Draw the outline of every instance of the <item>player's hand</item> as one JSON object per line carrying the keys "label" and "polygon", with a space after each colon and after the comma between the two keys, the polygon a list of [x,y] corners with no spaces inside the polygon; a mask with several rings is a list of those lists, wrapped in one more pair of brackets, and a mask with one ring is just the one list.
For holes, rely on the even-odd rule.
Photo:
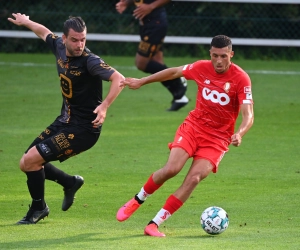
{"label": "player's hand", "polygon": [[240,146],[242,142],[242,138],[239,133],[235,133],[237,134],[233,134],[231,138],[231,144],[236,147]]}
{"label": "player's hand", "polygon": [[116,5],[116,9],[118,13],[122,14],[126,9],[127,8],[127,4],[125,0],[120,0]]}
{"label": "player's hand", "polygon": [[8,18],[8,22],[9,21],[15,24],[15,25],[22,26],[25,22],[29,20],[29,16],[25,15],[26,14],[16,13],[12,13],[12,16],[16,19],[11,18]]}
{"label": "player's hand", "polygon": [[140,5],[134,10],[133,15],[136,19],[142,20],[145,16],[151,13],[153,9],[152,9],[151,5],[147,4],[142,4]]}
{"label": "player's hand", "polygon": [[103,125],[101,124],[103,124],[106,117],[107,108],[103,107],[103,105],[101,104],[92,112],[98,115],[96,117],[92,122],[94,128],[98,128],[99,127]]}
{"label": "player's hand", "polygon": [[141,79],[133,78],[125,78],[125,80],[121,81],[119,86],[122,87],[128,86],[131,89],[137,89],[141,87],[142,86],[142,82]]}

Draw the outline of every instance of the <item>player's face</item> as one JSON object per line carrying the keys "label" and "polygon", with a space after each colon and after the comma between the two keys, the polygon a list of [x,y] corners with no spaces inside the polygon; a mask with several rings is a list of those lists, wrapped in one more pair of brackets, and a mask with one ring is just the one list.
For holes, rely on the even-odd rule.
{"label": "player's face", "polygon": [[70,29],[69,32],[68,36],[62,35],[63,41],[66,47],[66,55],[72,57],[76,57],[81,56],[85,46],[86,40],[86,30],[80,33],[76,32],[72,29]]}
{"label": "player's face", "polygon": [[231,62],[231,58],[233,57],[234,53],[232,50],[227,47],[221,48],[219,48],[211,47],[210,51],[211,61],[213,65],[216,72],[219,73],[224,73],[229,69]]}

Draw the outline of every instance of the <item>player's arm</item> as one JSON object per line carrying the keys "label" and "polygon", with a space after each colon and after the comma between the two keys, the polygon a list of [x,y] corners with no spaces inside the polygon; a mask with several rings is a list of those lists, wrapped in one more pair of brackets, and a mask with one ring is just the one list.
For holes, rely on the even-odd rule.
{"label": "player's arm", "polygon": [[152,8],[152,10],[163,6],[169,3],[171,0],[157,0],[148,5]]}
{"label": "player's arm", "polygon": [[124,80],[125,78],[124,76],[117,71],[116,71],[110,76],[109,80],[111,83],[109,91],[106,97],[102,102],[94,111],[94,113],[98,115],[97,116],[93,122],[92,120],[92,122],[95,128],[101,125],[104,121],[106,117],[106,112],[109,107],[117,97],[123,88],[124,87],[120,87],[120,82]]}
{"label": "player's arm", "polygon": [[116,8],[117,12],[119,12],[121,15],[126,9],[126,8],[134,3],[134,0],[121,0],[116,4]]}
{"label": "player's arm", "polygon": [[156,0],[149,4],[142,4],[140,5],[134,10],[133,15],[136,18],[141,20],[142,19],[147,15],[149,14],[155,9],[163,6],[170,2],[170,0]]}
{"label": "player's arm", "polygon": [[125,78],[125,80],[121,82],[121,86],[127,86],[131,89],[137,89],[146,84],[148,84],[154,82],[160,82],[182,77],[183,75],[182,71],[184,66],[180,66],[178,67],[168,68],[164,70],[140,79],[132,78]]}
{"label": "player's arm", "polygon": [[8,18],[8,22],[9,21],[15,24],[15,25],[22,26],[26,27],[32,31],[40,38],[45,41],[48,34],[52,33],[49,29],[44,26],[40,24],[30,20],[29,17],[24,14],[18,13],[12,13],[12,16],[16,19],[10,18]]}
{"label": "player's arm", "polygon": [[113,102],[119,94],[123,88],[119,86],[121,81],[123,81],[125,78],[122,74],[117,71],[115,71],[111,76],[109,79],[109,80],[111,83],[109,91],[105,99],[103,100],[102,105],[108,108]]}
{"label": "player's arm", "polygon": [[234,146],[240,146],[241,142],[242,142],[242,138],[252,126],[254,122],[254,117],[253,104],[241,104],[240,113],[242,116],[242,120],[240,125],[237,131],[232,135],[231,140],[231,144]]}

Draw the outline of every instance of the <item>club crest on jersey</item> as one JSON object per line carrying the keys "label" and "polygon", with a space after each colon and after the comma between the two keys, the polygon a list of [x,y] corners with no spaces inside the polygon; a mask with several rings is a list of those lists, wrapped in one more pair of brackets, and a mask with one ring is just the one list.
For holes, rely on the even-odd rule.
{"label": "club crest on jersey", "polygon": [[65,155],[69,155],[74,151],[72,149],[68,149],[65,151]]}
{"label": "club crest on jersey", "polygon": [[223,87],[224,90],[227,94],[229,91],[231,86],[229,82],[226,82]]}

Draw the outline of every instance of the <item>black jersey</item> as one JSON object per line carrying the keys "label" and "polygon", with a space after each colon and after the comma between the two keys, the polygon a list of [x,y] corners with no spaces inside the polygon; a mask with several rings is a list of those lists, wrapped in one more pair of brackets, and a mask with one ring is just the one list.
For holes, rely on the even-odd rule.
{"label": "black jersey", "polygon": [[[142,22],[148,22],[152,20],[155,20],[166,19],[166,11],[164,7],[158,7],[160,8],[155,8],[153,11],[143,18]],[[150,4],[156,1],[157,0],[134,0],[134,4],[137,6],[144,3],[145,4]]]}
{"label": "black jersey", "polygon": [[57,69],[60,80],[63,102],[61,110],[61,115],[56,118],[61,122],[80,125],[81,126],[86,126],[90,128],[93,126],[91,122],[96,118],[96,114],[93,113],[94,109],[100,104],[102,103],[102,93],[103,89],[102,84],[102,80],[108,81],[110,77],[115,71],[114,69],[107,64],[99,57],[91,52],[86,48],[81,56],[77,57],[66,57],[66,49],[62,41],[62,38],[50,33],[46,39],[46,43],[48,44],[56,58]]}

